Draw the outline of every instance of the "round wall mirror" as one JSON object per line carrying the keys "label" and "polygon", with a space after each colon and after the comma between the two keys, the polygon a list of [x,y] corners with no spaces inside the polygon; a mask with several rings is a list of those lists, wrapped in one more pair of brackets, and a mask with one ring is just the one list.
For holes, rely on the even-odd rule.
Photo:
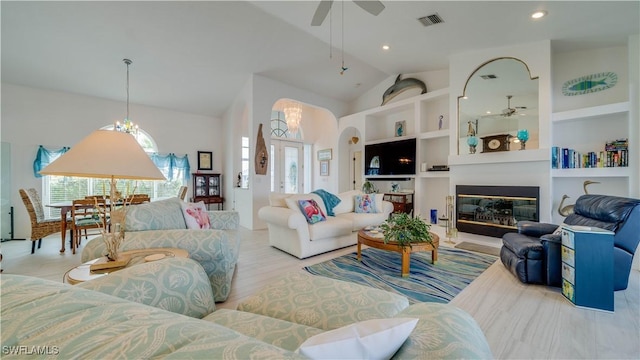
{"label": "round wall mirror", "polygon": [[483,64],[474,71],[468,79],[462,96],[458,98],[458,154],[464,154],[503,151],[514,151],[538,148],[539,119],[538,114],[538,77],[532,78],[526,64],[519,59],[511,58],[498,58]]}

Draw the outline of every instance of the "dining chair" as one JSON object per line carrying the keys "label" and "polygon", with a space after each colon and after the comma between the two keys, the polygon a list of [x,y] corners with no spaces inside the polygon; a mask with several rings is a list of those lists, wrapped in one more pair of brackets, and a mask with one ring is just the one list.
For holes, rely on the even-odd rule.
{"label": "dining chair", "polygon": [[95,198],[102,199],[100,198],[109,199],[110,195],[87,195],[86,194],[85,199],[93,199]]}
{"label": "dining chair", "polygon": [[188,188],[187,186],[181,186],[178,192],[178,198],[182,200],[184,200],[186,196]]}
{"label": "dining chair", "polygon": [[[100,197],[97,197],[89,199],[83,199],[73,200],[71,214],[73,235],[72,248],[72,253],[75,254],[76,248],[80,246],[82,237],[82,231],[84,230],[85,238],[88,238],[88,230],[94,229],[99,230],[105,230],[107,227],[108,214],[106,214],[106,200]],[[94,233],[99,235],[99,232]]]}
{"label": "dining chair", "polygon": [[127,205],[132,205],[141,204],[146,202],[150,202],[150,196],[147,194],[131,194],[126,198],[125,203]]}
{"label": "dining chair", "polygon": [[[61,219],[45,219],[45,214],[40,195],[38,193],[33,187],[29,189],[19,189],[19,193],[30,217],[31,225],[31,236],[32,246],[31,253],[32,255],[35,251],[36,240],[38,243],[38,248],[41,248],[42,238],[61,231]],[[71,221],[70,218],[67,222],[67,227],[71,227]],[[71,238],[73,237],[70,230]]]}

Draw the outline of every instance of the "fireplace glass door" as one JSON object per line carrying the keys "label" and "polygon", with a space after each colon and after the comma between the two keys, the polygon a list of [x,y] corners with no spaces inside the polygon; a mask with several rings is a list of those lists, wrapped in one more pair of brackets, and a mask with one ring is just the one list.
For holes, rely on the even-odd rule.
{"label": "fireplace glass door", "polygon": [[[465,186],[463,192],[458,186],[457,201],[457,214],[456,218],[458,230],[483,235],[500,237],[507,232],[517,231],[517,222],[522,221],[539,221],[538,188],[533,188],[531,193],[527,194],[528,187],[477,187]],[[521,190],[525,192],[517,194]],[[502,192],[502,195],[495,195]]]}

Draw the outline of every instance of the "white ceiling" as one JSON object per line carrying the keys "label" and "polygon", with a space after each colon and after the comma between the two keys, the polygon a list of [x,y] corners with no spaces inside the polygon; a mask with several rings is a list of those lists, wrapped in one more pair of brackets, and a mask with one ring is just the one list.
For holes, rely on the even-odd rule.
{"label": "white ceiling", "polygon": [[[1,74],[3,82],[89,95],[120,101],[126,98],[124,57],[134,60],[130,70],[130,102],[211,116],[221,116],[252,74],[259,74],[327,97],[348,101],[353,100],[390,76],[448,68],[448,55],[471,50],[551,39],[556,51],[575,50],[598,46],[626,45],[628,35],[640,33],[640,1],[542,1],[386,1],[385,10],[376,18],[349,1],[333,3],[332,22],[328,17],[321,27],[311,27],[310,22],[319,1],[291,1],[53,2],[1,2]],[[425,27],[415,19],[437,12],[445,21],[441,24]],[[342,7],[344,11],[344,54],[347,71],[341,76]],[[538,21],[529,20],[530,13],[538,9],[548,10],[548,16]],[[381,50],[382,43],[392,47],[386,52]],[[330,58],[330,22],[333,50]]]}

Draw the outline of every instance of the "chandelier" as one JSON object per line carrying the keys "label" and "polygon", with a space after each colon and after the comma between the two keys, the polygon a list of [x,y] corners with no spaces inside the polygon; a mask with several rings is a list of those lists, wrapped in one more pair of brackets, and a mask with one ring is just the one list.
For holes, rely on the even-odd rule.
{"label": "chandelier", "polygon": [[298,102],[291,101],[284,104],[283,111],[285,119],[289,132],[295,135],[298,131],[302,115],[302,108]]}
{"label": "chandelier", "polygon": [[118,120],[114,125],[114,130],[118,131],[132,134],[137,135],[138,131],[138,125],[132,122],[129,117],[129,65],[133,62],[129,59],[124,58],[123,61],[127,66],[126,79],[126,115],[122,123]]}

